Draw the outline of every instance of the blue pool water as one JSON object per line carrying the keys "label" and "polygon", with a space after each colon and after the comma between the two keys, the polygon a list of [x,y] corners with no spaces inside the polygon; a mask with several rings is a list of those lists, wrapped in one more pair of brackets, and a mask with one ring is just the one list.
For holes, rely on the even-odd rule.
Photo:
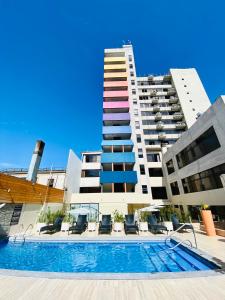
{"label": "blue pool water", "polygon": [[[176,272],[189,271],[208,270],[217,268],[212,264],[203,262],[201,257],[186,250],[182,247],[166,252],[159,251],[170,247],[165,245],[164,241],[153,241],[149,242],[26,242],[26,244],[10,242],[0,242],[0,269],[28,270],[33,271],[58,272],[76,272],[105,273],[144,273],[167,272]],[[174,244],[170,244],[172,247]]]}

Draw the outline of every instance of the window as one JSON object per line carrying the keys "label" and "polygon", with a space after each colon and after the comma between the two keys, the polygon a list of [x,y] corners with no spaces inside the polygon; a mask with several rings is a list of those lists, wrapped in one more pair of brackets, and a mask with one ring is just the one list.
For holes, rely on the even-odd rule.
{"label": "window", "polygon": [[49,178],[47,183],[48,187],[53,187],[54,185],[54,178]]}
{"label": "window", "polygon": [[17,204],[19,205],[15,205],[13,211],[12,216],[10,222],[10,226],[13,225],[17,225],[19,222],[22,210],[23,204]]}
{"label": "window", "polygon": [[135,81],[133,80],[131,80],[131,85],[135,85]]}
{"label": "window", "polygon": [[189,102],[192,102],[192,100],[189,100]]}
{"label": "window", "polygon": [[136,90],[134,89],[132,89],[132,94],[135,95],[136,95]]}
{"label": "window", "polygon": [[184,85],[184,87],[187,87],[187,85]]}
{"label": "window", "polygon": [[80,193],[100,193],[101,191],[101,187],[80,187]]}
{"label": "window", "polygon": [[99,177],[99,170],[93,170],[95,169],[91,170],[82,170],[81,177]]}
{"label": "window", "polygon": [[194,141],[179,153],[176,156],[177,162],[180,169],[189,164],[199,159],[204,156],[220,147],[220,144],[214,129],[213,126],[206,131],[202,134]]}
{"label": "window", "polygon": [[128,58],[129,58],[129,62],[133,61],[132,60],[132,55],[129,55]]}
{"label": "window", "polygon": [[163,175],[162,168],[149,168],[149,176],[152,177],[163,177]]}
{"label": "window", "polygon": [[147,92],[147,89],[142,89],[142,92]]}
{"label": "window", "polygon": [[140,122],[139,121],[135,121],[135,127],[136,129],[140,129]]}
{"label": "window", "polygon": [[180,193],[177,181],[174,182],[170,184],[172,195],[179,195]]}
{"label": "window", "polygon": [[138,150],[138,158],[143,158],[143,151],[140,147]]}
{"label": "window", "polygon": [[168,174],[170,174],[174,172],[175,171],[172,159],[170,160],[166,163],[166,165]]}
{"label": "window", "polygon": [[100,160],[100,155],[96,155],[92,154],[94,155],[85,155],[86,160],[84,160],[88,163],[95,162],[99,162]]}
{"label": "window", "polygon": [[137,101],[133,101],[133,105],[137,105]]}
{"label": "window", "polygon": [[134,115],[137,116],[138,116],[138,110],[136,109],[134,109]]}
{"label": "window", "polygon": [[141,143],[141,135],[137,135],[136,137],[137,143]]}
{"label": "window", "polygon": [[184,189],[184,193],[189,193],[215,189],[222,188],[223,186],[221,181],[220,176],[221,175],[225,173],[225,164],[222,164],[210,169],[201,172],[190,176],[186,178],[182,179],[182,184]]}
{"label": "window", "polygon": [[181,79],[184,80],[184,78]]}
{"label": "window", "polygon": [[148,190],[147,185],[142,185],[142,192],[143,194],[147,194],[148,192]]}
{"label": "window", "polygon": [[192,108],[192,111],[195,111],[195,108]]}
{"label": "window", "polygon": [[141,175],[145,175],[145,169],[144,165],[140,165],[140,173]]}
{"label": "window", "polygon": [[158,162],[162,161],[160,160],[160,156],[159,153],[150,153],[152,154],[147,153],[147,162]]}
{"label": "window", "polygon": [[166,188],[164,187],[151,187],[152,194],[152,198],[155,199],[167,199],[167,195]]}
{"label": "window", "polygon": [[134,76],[134,72],[130,72],[130,76]]}
{"label": "window", "polygon": [[131,64],[129,64],[129,68],[132,69],[133,69],[133,65]]}

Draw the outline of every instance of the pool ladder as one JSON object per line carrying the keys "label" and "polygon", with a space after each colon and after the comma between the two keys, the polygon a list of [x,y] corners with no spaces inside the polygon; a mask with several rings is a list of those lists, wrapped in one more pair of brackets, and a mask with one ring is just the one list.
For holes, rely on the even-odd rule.
{"label": "pool ladder", "polygon": [[[197,242],[196,237],[195,230],[192,224],[190,223],[185,223],[183,224],[169,235],[167,237],[165,240],[165,245],[168,246],[167,241],[172,238],[170,237],[176,234],[176,233],[187,225],[192,225],[192,232],[194,237],[195,245],[196,250],[197,248]],[[178,247],[178,246],[183,244],[187,246],[187,243],[189,243],[188,247],[193,248],[193,245],[191,241],[187,239],[184,240],[182,240],[174,246],[169,248],[170,249],[164,249],[164,251],[172,250]]]}
{"label": "pool ladder", "polygon": [[[25,242],[25,240],[28,229],[31,227],[32,230],[33,228],[33,224],[29,224],[24,232],[18,232],[20,233],[13,235],[15,236],[12,236],[13,239],[14,237],[13,242],[16,242],[19,237],[20,239],[24,244]],[[20,227],[23,231],[24,226],[25,225],[21,224]]]}

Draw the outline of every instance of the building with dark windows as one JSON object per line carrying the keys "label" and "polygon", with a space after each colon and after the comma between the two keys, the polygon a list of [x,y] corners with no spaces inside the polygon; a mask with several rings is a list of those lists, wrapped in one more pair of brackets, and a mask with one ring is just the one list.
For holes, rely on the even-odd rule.
{"label": "building with dark windows", "polygon": [[225,113],[225,96],[220,96],[215,102],[206,112],[202,114],[199,118],[163,156],[163,165],[167,186],[167,190],[168,196],[173,204],[182,206],[186,210],[192,211],[195,208],[204,204],[209,204],[215,215],[224,218],[225,216],[225,131],[225,123],[224,119]]}

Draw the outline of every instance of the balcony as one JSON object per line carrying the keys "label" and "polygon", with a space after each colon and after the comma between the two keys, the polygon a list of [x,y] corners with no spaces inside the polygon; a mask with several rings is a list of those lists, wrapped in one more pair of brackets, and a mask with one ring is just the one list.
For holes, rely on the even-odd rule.
{"label": "balcony", "polygon": [[126,69],[126,64],[107,64],[105,65],[104,66],[104,70],[120,70],[125,71]]}
{"label": "balcony", "polygon": [[135,163],[135,154],[132,152],[121,152],[119,153],[102,153],[101,156],[101,162],[102,164],[109,163]]}
{"label": "balcony", "polygon": [[157,95],[157,91],[156,90],[152,90],[150,93],[150,96],[156,96]]}
{"label": "balcony", "polygon": [[176,112],[180,110],[181,108],[181,106],[177,104],[173,104],[171,107],[171,111],[175,111]]}
{"label": "balcony", "polygon": [[186,128],[186,123],[184,122],[177,122],[175,126],[176,126],[176,129],[182,129]]}
{"label": "balcony", "polygon": [[176,89],[175,88],[172,88],[168,89],[167,95],[168,93],[168,95],[172,95],[176,94]]}
{"label": "balcony", "polygon": [[158,104],[159,103],[159,99],[152,99],[152,104]]}
{"label": "balcony", "polygon": [[100,174],[100,182],[101,184],[110,183],[129,183],[136,184],[137,182],[137,175],[136,171],[101,171]]}
{"label": "balcony", "polygon": [[176,97],[172,97],[169,99],[169,103],[172,104],[176,104],[178,102],[178,98]]}
{"label": "balcony", "polygon": [[113,72],[111,73],[104,73],[104,79],[109,81],[111,81],[107,79],[117,79],[121,78],[127,80],[127,76],[128,76],[126,72]]}
{"label": "balcony", "polygon": [[110,63],[113,62],[111,63],[120,62],[126,63],[126,58],[124,57],[105,57],[104,60],[105,63]]}
{"label": "balcony", "polygon": [[159,105],[155,105],[154,107],[153,105],[153,112],[159,112],[160,110],[160,106]]}
{"label": "balcony", "polygon": [[166,133],[164,132],[158,134],[158,139],[160,140],[164,140],[166,137]]}
{"label": "balcony", "polygon": [[129,126],[103,126],[103,133],[104,135],[109,134],[111,135],[116,134],[116,135],[119,134],[131,134],[131,127]]}
{"label": "balcony", "polygon": [[128,108],[129,110],[129,102],[127,101],[118,101],[114,102],[103,102],[103,109],[119,109]]}
{"label": "balcony", "polygon": [[155,120],[158,121],[162,119],[162,114],[159,112],[157,112],[155,116]]}
{"label": "balcony", "polygon": [[104,81],[104,88],[109,87],[128,87],[128,82],[126,81]]}
{"label": "balcony", "polygon": [[[124,90],[126,91],[120,90],[122,91],[104,91],[103,96],[105,98],[109,98],[108,100],[110,101],[110,99],[112,100],[116,100],[117,97],[119,99],[123,98],[126,98],[127,101],[128,99],[129,94],[128,91]],[[124,100],[126,99],[122,99],[122,101]],[[115,99],[111,99],[113,98],[115,98]],[[106,100],[108,99],[104,99]]]}
{"label": "balcony", "polygon": [[183,117],[183,113],[179,112],[177,112],[173,114],[173,119],[176,120],[181,120]]}
{"label": "balcony", "polygon": [[109,114],[111,113],[105,113],[107,114],[103,114],[103,121],[129,121],[130,119],[130,114],[128,113],[115,113]]}
{"label": "balcony", "polygon": [[123,146],[121,145],[128,146],[132,146],[134,145],[132,141],[130,140],[103,140],[101,144],[102,147],[107,146]]}
{"label": "balcony", "polygon": [[160,121],[159,121],[156,126],[157,131],[158,130],[162,130],[164,127],[164,123]]}

